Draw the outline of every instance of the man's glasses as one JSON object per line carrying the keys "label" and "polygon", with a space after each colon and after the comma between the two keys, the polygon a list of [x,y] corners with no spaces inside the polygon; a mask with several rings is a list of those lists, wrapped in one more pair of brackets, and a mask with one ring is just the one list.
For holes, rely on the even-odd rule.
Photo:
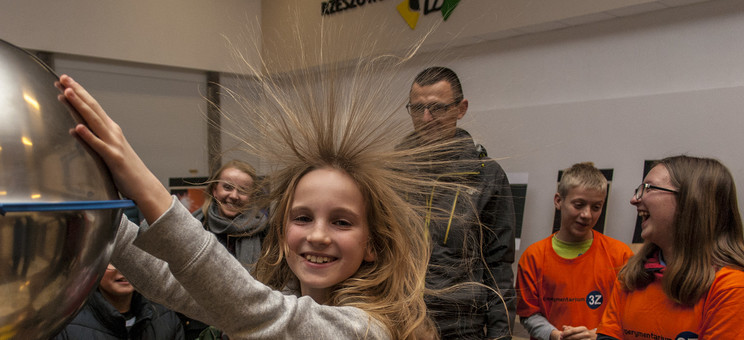
{"label": "man's glasses", "polygon": [[456,100],[448,104],[431,103],[429,104],[414,104],[408,103],[406,106],[408,113],[412,116],[418,117],[423,115],[427,109],[434,119],[444,114],[453,106],[459,104],[462,100]]}
{"label": "man's glasses", "polygon": [[641,183],[635,190],[634,197],[636,200],[640,200],[642,198],[644,194],[647,189],[653,189],[674,193],[678,193],[678,191],[670,189],[652,185],[647,183]]}

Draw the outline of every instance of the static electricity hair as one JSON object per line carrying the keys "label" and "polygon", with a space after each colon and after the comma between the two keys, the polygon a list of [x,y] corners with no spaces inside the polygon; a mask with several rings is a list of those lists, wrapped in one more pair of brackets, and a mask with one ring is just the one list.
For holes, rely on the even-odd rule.
{"label": "static electricity hair", "polygon": [[603,193],[607,193],[607,180],[600,170],[596,168],[592,162],[583,162],[581,163],[577,163],[566,169],[564,171],[558,186],[558,193],[561,197],[565,198],[570,190],[577,187],[581,187],[587,189],[595,190]]}
{"label": "static electricity hair", "polygon": [[230,160],[219,168],[211,175],[207,181],[207,186],[205,189],[205,193],[211,199],[206,199],[201,209],[205,217],[208,216],[209,210],[212,204],[214,204],[212,194],[219,183],[219,179],[223,171],[233,168],[249,175],[253,181],[253,188],[242,188],[245,190],[249,190],[251,195],[257,186],[256,184],[258,180],[256,171],[254,167],[247,163],[239,160]]}
{"label": "static electricity hair", "polygon": [[262,166],[271,169],[265,178],[268,182],[261,186],[270,188],[270,224],[255,271],[256,278],[270,287],[279,290],[296,286],[298,279],[287,264],[286,224],[297,184],[305,174],[317,169],[334,169],[349,175],[356,183],[362,194],[366,207],[369,230],[369,244],[376,257],[374,262],[364,262],[352,276],[333,287],[329,300],[322,303],[334,306],[352,306],[363,310],[389,330],[393,339],[415,339],[436,334],[435,327],[428,317],[424,297],[426,293],[425,278],[430,251],[430,244],[424,223],[425,207],[417,206],[407,198],[421,195],[434,185],[449,187],[455,184],[436,183],[435,176],[425,170],[436,152],[452,152],[452,140],[403,149],[399,147],[413,131],[409,118],[403,110],[408,94],[404,86],[396,87],[401,65],[412,58],[411,54],[400,57],[391,55],[362,57],[350,65],[324,64],[314,67],[285,68],[286,72],[271,72],[272,66],[265,63],[254,79],[246,79],[263,92],[259,100],[242,100],[236,92],[229,93],[242,105],[240,115],[225,113],[230,125],[237,128],[235,136],[242,140],[245,151],[259,157]]}
{"label": "static electricity hair", "polygon": [[436,66],[427,68],[420,72],[415,78],[413,83],[422,86],[428,86],[433,85],[441,81],[445,81],[449,83],[451,87],[455,102],[461,102],[464,98],[461,82],[460,82],[459,78],[455,72],[447,67]]}
{"label": "static electricity hair", "polygon": [[[678,189],[676,210],[671,235],[674,252],[673,256],[665,257],[667,264],[662,281],[662,287],[667,296],[676,302],[691,307],[710,289],[717,270],[723,267],[731,267],[744,271],[744,239],[734,180],[728,169],[715,159],[684,156],[674,156],[662,160],[655,166],[663,166],[668,170],[672,185]],[[647,259],[659,250],[658,246],[646,241],[641,249],[619,273],[624,287],[628,290],[642,289],[654,281],[654,276],[643,269]]]}

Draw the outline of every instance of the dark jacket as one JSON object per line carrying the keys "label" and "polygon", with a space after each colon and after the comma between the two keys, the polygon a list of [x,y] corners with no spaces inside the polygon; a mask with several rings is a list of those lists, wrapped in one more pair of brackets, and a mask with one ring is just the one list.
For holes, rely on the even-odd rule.
{"label": "dark jacket", "polygon": [[[455,136],[457,142],[451,152],[436,156],[439,160],[446,160],[447,166],[429,169],[438,174],[440,181],[462,185],[456,189],[441,186],[432,188],[427,197],[421,198],[430,212],[428,226],[432,244],[432,252],[426,279],[427,287],[437,289],[457,287],[426,299],[431,316],[439,328],[442,339],[468,339],[497,338],[508,339],[515,319],[516,301],[513,285],[514,275],[512,269],[515,253],[515,220],[512,195],[506,174],[497,162],[487,157],[486,152],[480,145],[476,146],[466,130],[458,129]],[[493,291],[472,282],[491,287]],[[503,300],[494,291],[501,293]]]}
{"label": "dark jacket", "polygon": [[167,339],[184,339],[184,333],[180,321],[174,312],[158,304],[151,302],[135,291],[132,300],[132,312],[137,319],[128,331],[125,324],[125,317],[104,298],[98,289],[95,289],[88,298],[85,305],[75,318],[54,338],[55,340],[72,339],[88,339],[103,340],[134,339],[152,340]]}

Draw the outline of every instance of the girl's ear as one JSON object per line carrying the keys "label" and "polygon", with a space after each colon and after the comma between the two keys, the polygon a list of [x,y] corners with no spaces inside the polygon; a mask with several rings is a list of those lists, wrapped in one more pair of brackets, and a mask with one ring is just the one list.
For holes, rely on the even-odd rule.
{"label": "girl's ear", "polygon": [[366,262],[374,262],[376,259],[376,253],[373,248],[371,244],[369,244],[366,246],[365,253],[363,260]]}

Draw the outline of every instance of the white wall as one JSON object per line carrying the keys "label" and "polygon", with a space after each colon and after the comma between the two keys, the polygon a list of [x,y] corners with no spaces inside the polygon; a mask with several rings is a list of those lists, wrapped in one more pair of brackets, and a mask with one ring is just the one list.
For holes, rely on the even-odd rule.
{"label": "white wall", "polygon": [[[260,46],[260,22],[261,2],[257,0],[134,0],[130,1],[88,0],[60,1],[54,0],[0,0],[0,38],[24,48],[84,56],[214,71],[233,71],[234,60],[226,39],[238,44],[253,42]],[[258,59],[258,48],[245,49],[246,59],[255,64]]]}
{"label": "white wall", "polygon": [[[221,108],[224,114],[221,117],[221,124],[222,130],[221,141],[223,153],[221,155],[223,164],[232,159],[239,159],[247,162],[255,168],[260,175],[268,174],[269,169],[262,163],[260,159],[244,148],[243,138],[250,138],[251,135],[255,135],[255,127],[239,123],[240,117],[245,110],[240,105],[250,105],[251,102],[257,102],[260,100],[261,92],[260,86],[253,77],[248,77],[237,75],[223,75],[219,81],[226,89],[220,90],[221,98]],[[231,91],[234,91],[239,98],[232,98]]]}
{"label": "white wall", "polygon": [[[330,3],[326,0],[264,0],[262,4],[262,28],[263,54],[270,64],[282,63],[278,68],[295,68],[301,56],[304,65],[351,59],[364,54],[372,55],[407,49],[426,36],[423,46],[426,50],[481,42],[485,40],[508,37],[527,33],[543,31],[643,12],[658,10],[704,0],[542,0],[534,1],[512,0],[503,1],[485,0],[469,0],[460,2],[445,22],[439,10],[425,14],[424,6],[441,7],[444,0],[419,1],[420,9],[409,14],[415,18],[415,29],[411,29],[398,11],[402,8],[408,11],[406,4],[402,1],[369,0],[353,8],[349,8],[339,1],[335,3],[346,9],[321,17],[321,2]],[[323,40],[318,33],[320,27],[334,27],[325,30]],[[317,50],[324,49],[323,60],[319,60]]]}
{"label": "white wall", "polygon": [[127,138],[135,150],[163,184],[168,186],[168,177],[181,177],[208,176],[207,145],[206,101],[203,97],[206,86],[206,74],[203,72],[128,63],[108,61],[61,55],[56,55],[55,60],[55,68],[59,74],[66,73],[85,86],[90,93],[100,102],[111,118],[121,126]]}

